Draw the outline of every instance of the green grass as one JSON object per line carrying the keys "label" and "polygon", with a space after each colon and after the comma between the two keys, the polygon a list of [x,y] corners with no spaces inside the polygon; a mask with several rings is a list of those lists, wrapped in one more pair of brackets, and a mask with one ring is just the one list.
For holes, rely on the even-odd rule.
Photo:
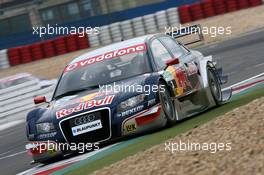
{"label": "green grass", "polygon": [[198,116],[193,117],[174,126],[170,128],[164,129],[158,132],[153,133],[143,137],[143,139],[140,139],[137,143],[129,145],[106,156],[93,161],[89,161],[85,162],[86,160],[72,167],[67,168],[54,174],[59,174],[63,172],[70,175],[80,175],[89,174],[96,170],[100,169],[113,163],[121,160],[125,158],[138,152],[143,151],[153,146],[161,143],[167,140],[176,136],[177,135],[185,132],[201,125],[209,121],[214,119],[219,116],[233,109],[246,104],[255,99],[264,96],[264,89],[259,89],[251,93],[235,98],[230,102],[220,107],[211,110]]}

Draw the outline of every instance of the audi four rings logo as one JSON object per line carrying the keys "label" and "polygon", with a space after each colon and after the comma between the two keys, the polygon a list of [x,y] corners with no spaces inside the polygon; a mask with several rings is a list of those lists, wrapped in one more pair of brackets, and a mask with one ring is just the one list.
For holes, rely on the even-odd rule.
{"label": "audi four rings logo", "polygon": [[80,117],[76,118],[74,121],[75,125],[80,125],[94,121],[96,117],[95,116],[94,114],[89,114],[91,115],[87,115]]}

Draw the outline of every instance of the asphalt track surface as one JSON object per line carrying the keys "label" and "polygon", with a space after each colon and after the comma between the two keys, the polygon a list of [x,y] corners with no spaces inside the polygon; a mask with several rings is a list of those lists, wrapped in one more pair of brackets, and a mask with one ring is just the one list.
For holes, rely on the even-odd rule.
{"label": "asphalt track surface", "polygon": [[[225,86],[228,86],[244,80],[251,77],[264,72],[264,30],[260,31],[255,31],[233,39],[208,46],[200,47],[198,50],[202,52],[205,55],[213,55],[214,60],[216,60],[219,66],[223,66],[225,74],[229,75],[229,83]],[[20,124],[7,129],[0,131],[0,175],[9,175],[16,174],[36,166],[36,164],[30,165],[31,158],[27,154],[25,150],[25,146],[27,142],[25,131],[25,123]],[[17,115],[26,115],[25,113],[21,113]]]}

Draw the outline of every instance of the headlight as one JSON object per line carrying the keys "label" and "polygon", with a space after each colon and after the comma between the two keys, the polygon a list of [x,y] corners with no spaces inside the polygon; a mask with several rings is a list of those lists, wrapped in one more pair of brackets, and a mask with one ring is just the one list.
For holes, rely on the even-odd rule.
{"label": "headlight", "polygon": [[118,109],[120,111],[122,111],[126,109],[134,107],[145,100],[145,96],[146,98],[145,94],[140,94],[142,95],[138,95],[134,97],[127,99],[129,100],[124,101],[119,104]]}
{"label": "headlight", "polygon": [[54,123],[50,123],[46,122],[47,123],[40,123],[36,125],[37,131],[37,133],[46,133],[51,132],[55,130],[55,128],[53,124]]}

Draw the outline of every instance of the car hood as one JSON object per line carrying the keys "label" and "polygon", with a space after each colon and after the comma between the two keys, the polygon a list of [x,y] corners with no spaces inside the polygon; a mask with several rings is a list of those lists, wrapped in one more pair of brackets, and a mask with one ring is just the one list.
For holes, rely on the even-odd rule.
{"label": "car hood", "polygon": [[41,118],[39,118],[38,122],[47,121],[47,119],[58,120],[64,119],[70,116],[85,112],[86,111],[97,109],[97,108],[108,107],[112,110],[116,110],[117,105],[123,101],[140,93],[136,92],[122,91],[115,90],[115,91],[109,89],[109,87],[117,86],[122,87],[126,86],[139,85],[144,86],[147,82],[149,85],[149,81],[147,81],[151,76],[151,74],[145,74],[133,77],[120,81],[108,85],[108,91],[104,91],[102,87],[106,88],[106,86],[102,86],[99,88],[80,92],[73,95],[63,97],[59,99],[52,101],[47,108],[43,113]]}

